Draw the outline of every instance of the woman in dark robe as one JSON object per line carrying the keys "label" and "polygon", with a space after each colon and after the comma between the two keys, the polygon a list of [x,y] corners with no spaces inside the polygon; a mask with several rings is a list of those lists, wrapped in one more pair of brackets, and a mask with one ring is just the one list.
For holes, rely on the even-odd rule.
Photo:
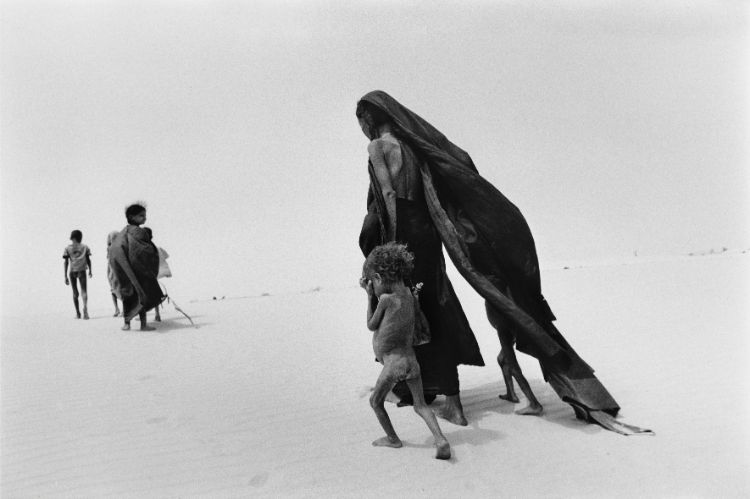
{"label": "woman in dark robe", "polygon": [[[360,238],[360,246],[366,257],[376,245],[395,240],[406,245],[415,256],[415,268],[411,277],[412,285],[423,283],[418,302],[428,322],[431,342],[414,347],[421,368],[425,398],[432,401],[438,393],[445,395],[445,403],[439,412],[442,417],[457,424],[466,425],[459,394],[457,364],[484,365],[476,340],[445,271],[441,240],[430,216],[423,191],[419,160],[411,148],[394,134],[395,128],[386,114],[365,102],[361,102],[356,111],[363,131],[371,141],[369,146],[371,185],[368,203],[368,213]],[[411,400],[408,391],[401,382],[393,390],[406,404]]]}
{"label": "woman in dark robe", "polygon": [[140,330],[155,330],[152,326],[147,325],[146,312],[160,304],[165,297],[157,280],[159,268],[159,255],[157,247],[153,244],[149,232],[140,226],[146,221],[146,208],[139,204],[133,204],[126,209],[126,217],[128,224],[122,231],[115,236],[109,249],[109,261],[117,288],[114,293],[121,297],[123,308],[124,325],[122,330],[129,330],[131,320],[138,314],[141,323]]}
{"label": "woman in dark robe", "polygon": [[441,242],[460,273],[486,301],[488,314],[493,325],[513,330],[498,333],[513,337],[519,350],[538,358],[545,378],[562,400],[570,404],[578,417],[621,433],[637,433],[640,429],[615,421],[619,406],[595,376],[592,368],[582,360],[554,326],[555,317],[542,294],[538,262],[533,237],[521,212],[501,192],[479,175],[469,155],[427,122],[382,91],[372,91],[359,100],[356,113],[362,130],[371,141],[368,149],[371,184],[368,199],[368,211],[360,236],[360,246],[365,256],[376,245],[393,240],[406,243],[415,256],[414,282],[425,282],[420,303],[432,331],[432,342],[416,348],[426,391],[446,394],[447,419],[466,425],[458,392],[457,364],[483,365],[476,341],[445,273]]}

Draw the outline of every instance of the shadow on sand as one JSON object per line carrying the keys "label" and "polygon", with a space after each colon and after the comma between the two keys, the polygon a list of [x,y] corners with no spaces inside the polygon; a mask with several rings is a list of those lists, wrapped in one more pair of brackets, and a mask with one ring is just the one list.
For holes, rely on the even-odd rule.
{"label": "shadow on sand", "polygon": [[166,319],[159,322],[149,321],[148,324],[155,327],[157,329],[152,333],[165,333],[185,329],[200,329],[201,327],[209,324],[199,320],[201,316],[191,316],[194,324],[191,324],[187,318],[181,317]]}
{"label": "shadow on sand", "polygon": [[470,426],[478,424],[488,415],[492,413],[506,415],[510,417],[525,418],[536,417],[564,427],[580,431],[589,434],[597,433],[604,430],[596,424],[590,424],[576,418],[575,414],[571,406],[561,400],[550,386],[541,379],[528,379],[532,390],[544,408],[542,416],[530,416],[516,415],[515,411],[526,406],[527,402],[516,386],[516,390],[520,403],[512,403],[499,398],[498,395],[505,392],[505,387],[500,378],[497,383],[489,383],[461,391],[462,405]]}

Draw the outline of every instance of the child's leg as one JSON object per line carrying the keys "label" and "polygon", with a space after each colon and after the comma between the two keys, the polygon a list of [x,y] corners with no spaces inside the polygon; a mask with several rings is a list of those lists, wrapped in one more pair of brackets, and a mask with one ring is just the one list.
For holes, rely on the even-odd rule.
{"label": "child's leg", "polygon": [[77,282],[77,273],[71,271],[69,278],[73,294],[73,300],[76,311],[77,318],[81,318],[79,304],[78,300],[79,294]]}
{"label": "child's leg", "polygon": [[83,307],[83,318],[88,321],[89,318],[87,310],[87,277],[85,271],[79,274],[80,281],[81,287],[81,295]]}
{"label": "child's leg", "polygon": [[506,387],[506,395],[500,394],[499,398],[516,403],[520,402],[513,388],[513,377],[517,381],[521,390],[529,402],[528,406],[515,412],[521,415],[540,415],[543,410],[542,405],[538,402],[522,372],[515,353],[515,336],[512,327],[504,317],[487,303],[487,314],[490,321],[497,332],[501,347],[500,352],[497,359],[501,369]]}
{"label": "child's leg", "polygon": [[[520,368],[513,347],[506,351],[506,363],[509,367],[510,372],[518,383],[521,390],[530,404],[526,407],[515,412],[521,415],[539,415],[543,412],[543,408],[536,398]],[[517,397],[515,402],[518,402]]]}
{"label": "child's leg", "polygon": [[441,431],[437,420],[432,410],[428,407],[424,398],[421,376],[413,379],[405,380],[412,394],[413,400],[413,407],[416,413],[424,419],[428,427],[434,436],[437,452],[435,457],[438,459],[450,459],[451,455],[450,445]]}
{"label": "child's leg", "polygon": [[512,376],[512,364],[515,358],[511,360],[509,356],[515,357],[512,342],[510,347],[506,346],[502,340],[501,342],[501,350],[497,357],[497,361],[500,366],[506,388],[506,393],[498,395],[499,398],[515,403],[519,403],[519,400],[515,393]]}
{"label": "child's leg", "polygon": [[145,310],[141,310],[139,313],[140,322],[141,322],[140,330],[145,331],[151,331],[155,330],[155,328],[147,325],[147,315]]}
{"label": "child's leg", "polygon": [[118,317],[120,314],[120,312],[118,304],[117,297],[115,294],[116,293],[111,293],[114,306],[115,306],[115,312],[114,317]]}
{"label": "child's leg", "polygon": [[528,382],[523,374],[516,357],[514,348],[509,350],[509,356],[512,369],[511,370],[513,376],[517,382],[521,390],[528,402],[528,406],[522,409],[517,410],[516,413],[520,415],[541,415],[543,411],[543,407],[539,402],[532,391]]}
{"label": "child's leg", "polygon": [[387,368],[384,368],[377,381],[370,399],[370,404],[376,415],[378,420],[387,436],[371,442],[375,446],[384,446],[397,448],[402,447],[402,443],[396,433],[393,427],[384,405],[386,396],[394,384],[388,377]]}

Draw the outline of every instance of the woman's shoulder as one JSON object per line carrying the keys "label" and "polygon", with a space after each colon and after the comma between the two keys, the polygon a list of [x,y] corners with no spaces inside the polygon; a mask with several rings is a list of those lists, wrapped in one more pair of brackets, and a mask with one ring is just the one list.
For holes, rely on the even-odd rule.
{"label": "woman's shoulder", "polygon": [[386,152],[392,149],[400,147],[400,142],[393,136],[389,134],[383,137],[377,138],[371,141],[367,149],[372,152],[375,151],[381,151]]}

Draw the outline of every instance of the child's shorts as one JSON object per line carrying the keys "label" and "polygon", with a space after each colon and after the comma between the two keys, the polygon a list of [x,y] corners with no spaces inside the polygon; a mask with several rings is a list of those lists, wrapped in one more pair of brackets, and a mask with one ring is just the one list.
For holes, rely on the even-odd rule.
{"label": "child's shorts", "polygon": [[74,281],[77,279],[83,283],[81,284],[85,284],[87,279],[86,273],[85,269],[81,271],[70,271],[69,275],[70,281]]}
{"label": "child's shorts", "polygon": [[406,353],[398,351],[390,353],[384,356],[383,363],[383,370],[379,377],[379,381],[395,383],[420,377],[421,373],[419,364],[413,352]]}

